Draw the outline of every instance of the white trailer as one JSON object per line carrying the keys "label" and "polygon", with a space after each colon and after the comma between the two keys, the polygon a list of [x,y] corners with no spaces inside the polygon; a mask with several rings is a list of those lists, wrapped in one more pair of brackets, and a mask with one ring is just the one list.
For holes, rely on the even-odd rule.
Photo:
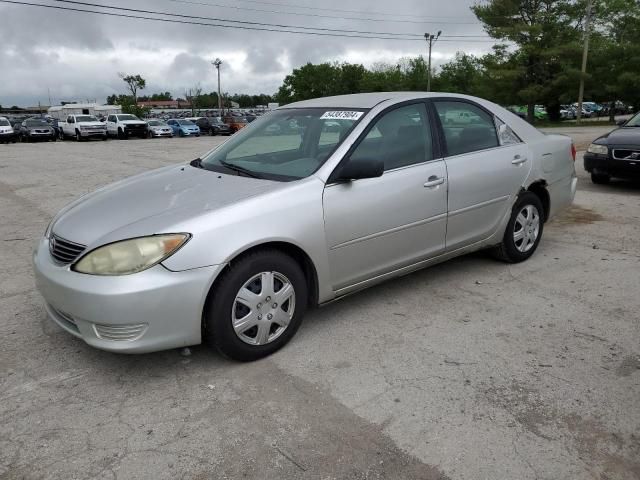
{"label": "white trailer", "polygon": [[122,108],[118,105],[101,105],[94,103],[74,103],[58,106],[53,106],[48,109],[48,115],[61,121],[64,121],[70,115],[93,115],[97,117],[105,117],[111,114],[117,114],[122,113]]}

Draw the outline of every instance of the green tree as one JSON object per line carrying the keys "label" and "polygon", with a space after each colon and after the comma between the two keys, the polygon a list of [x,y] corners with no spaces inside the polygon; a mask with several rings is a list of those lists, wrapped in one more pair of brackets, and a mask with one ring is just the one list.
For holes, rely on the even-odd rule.
{"label": "green tree", "polygon": [[527,105],[527,114],[529,121],[533,121],[536,102],[551,106],[557,106],[559,102],[559,90],[571,75],[571,69],[576,67],[580,61],[582,28],[586,6],[585,0],[485,0],[471,8],[490,36],[501,41],[512,43],[516,48],[506,56],[506,66],[514,71],[512,88],[517,92],[517,96]]}

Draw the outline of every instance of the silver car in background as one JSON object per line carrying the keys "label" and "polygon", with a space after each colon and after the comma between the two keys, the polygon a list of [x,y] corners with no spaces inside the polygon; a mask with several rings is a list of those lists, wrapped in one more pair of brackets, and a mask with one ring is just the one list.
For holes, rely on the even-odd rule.
{"label": "silver car in background", "polygon": [[147,134],[149,138],[164,137],[173,137],[173,131],[171,127],[165,122],[161,120],[155,119],[147,120]]}
{"label": "silver car in background", "polygon": [[407,92],[364,94],[323,98],[287,105],[259,119],[214,150],[191,162],[151,171],[99,189],[67,206],[53,219],[34,254],[35,277],[50,317],[66,331],[103,350],[134,353],[188,346],[206,341],[225,355],[240,360],[254,360],[278,350],[295,334],[307,309],[394,277],[479,249],[490,249],[505,262],[519,262],[531,257],[540,242],[545,222],[572,202],[576,189],[575,150],[568,136],[546,135],[506,110],[488,101],[463,95]]}

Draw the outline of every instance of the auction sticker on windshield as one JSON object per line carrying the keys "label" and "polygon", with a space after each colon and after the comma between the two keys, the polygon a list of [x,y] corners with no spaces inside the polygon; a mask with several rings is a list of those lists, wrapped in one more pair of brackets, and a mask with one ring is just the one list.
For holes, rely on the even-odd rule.
{"label": "auction sticker on windshield", "polygon": [[362,116],[364,112],[358,111],[326,111],[319,119],[350,120],[358,120]]}

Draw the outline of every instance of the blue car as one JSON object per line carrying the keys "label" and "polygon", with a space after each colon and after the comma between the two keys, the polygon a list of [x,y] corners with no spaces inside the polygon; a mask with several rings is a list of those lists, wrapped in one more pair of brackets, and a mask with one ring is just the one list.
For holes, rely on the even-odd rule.
{"label": "blue car", "polygon": [[198,126],[192,122],[188,120],[180,119],[171,119],[166,123],[173,129],[173,135],[182,137],[185,136],[200,136],[200,130]]}

